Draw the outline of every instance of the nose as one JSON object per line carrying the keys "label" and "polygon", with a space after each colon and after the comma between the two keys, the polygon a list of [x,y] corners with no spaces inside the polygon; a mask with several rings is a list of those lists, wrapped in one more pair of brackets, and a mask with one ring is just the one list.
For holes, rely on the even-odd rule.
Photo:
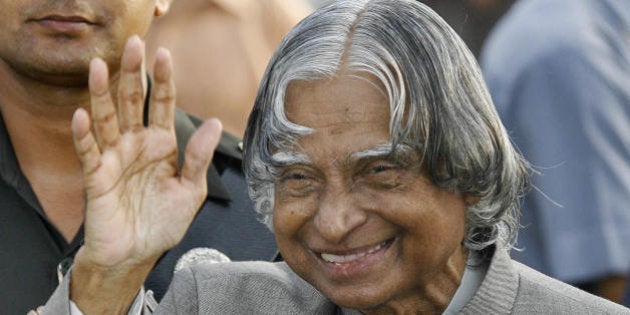
{"label": "nose", "polygon": [[337,243],[343,240],[347,235],[366,221],[367,215],[363,209],[354,202],[351,193],[340,189],[327,189],[319,198],[318,208],[314,220],[315,226],[322,237],[326,240],[332,243]]}

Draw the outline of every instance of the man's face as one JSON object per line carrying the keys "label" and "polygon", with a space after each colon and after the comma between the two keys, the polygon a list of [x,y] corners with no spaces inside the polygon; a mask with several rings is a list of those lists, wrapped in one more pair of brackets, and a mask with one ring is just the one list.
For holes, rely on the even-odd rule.
{"label": "man's face", "polygon": [[[456,288],[464,267],[466,252],[461,245],[465,234],[465,206],[464,197],[450,190],[439,188],[432,183],[421,166],[420,157],[413,149],[403,146],[390,156],[389,103],[378,89],[364,79],[353,78],[346,75],[330,80],[292,83],[287,92],[287,116],[290,121],[313,128],[316,132],[301,137],[293,152],[275,152],[274,157],[295,161],[281,169],[275,183],[274,227],[277,243],[286,261],[296,272],[339,305],[365,310],[408,302],[417,303],[446,287],[445,283],[454,283]],[[436,293],[435,298],[445,297]]]}
{"label": "man's face", "polygon": [[134,34],[144,35],[149,27],[156,8],[156,0],[0,0],[0,66],[4,67],[9,66],[12,71],[28,77],[43,79],[50,78],[59,80],[76,79],[84,83],[87,74],[89,61],[96,56],[101,57],[112,66],[117,67],[126,39]]}

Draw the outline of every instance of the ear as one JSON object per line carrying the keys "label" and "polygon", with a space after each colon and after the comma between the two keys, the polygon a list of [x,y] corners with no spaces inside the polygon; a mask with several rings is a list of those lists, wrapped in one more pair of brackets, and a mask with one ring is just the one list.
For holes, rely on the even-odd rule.
{"label": "ear", "polygon": [[[172,0],[156,0],[154,14],[154,16],[158,17],[163,15],[167,13],[170,7]],[[181,0],[179,1],[183,1],[185,0]]]}

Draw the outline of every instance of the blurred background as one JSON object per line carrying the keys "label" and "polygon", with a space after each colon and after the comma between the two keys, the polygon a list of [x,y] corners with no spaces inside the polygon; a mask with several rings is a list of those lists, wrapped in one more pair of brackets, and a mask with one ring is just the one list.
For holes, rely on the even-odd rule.
{"label": "blurred background", "polygon": [[289,30],[312,10],[311,5],[304,0],[174,0],[168,13],[163,17],[156,19],[147,37],[148,64],[152,64],[155,50],[161,46],[169,48],[173,57],[177,90],[177,103],[179,107],[202,118],[217,117],[221,119],[226,130],[235,135],[242,137],[248,115],[257,91],[258,83],[275,48]]}

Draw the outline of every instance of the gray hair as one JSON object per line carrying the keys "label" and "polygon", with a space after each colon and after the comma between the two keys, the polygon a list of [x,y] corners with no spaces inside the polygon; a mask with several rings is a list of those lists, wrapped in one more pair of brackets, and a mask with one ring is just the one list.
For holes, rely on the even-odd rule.
{"label": "gray hair", "polygon": [[283,159],[272,159],[273,150],[281,150],[292,144],[296,144],[300,136],[312,132],[309,128],[295,124],[287,119],[284,106],[287,87],[294,80],[317,80],[335,77],[342,68],[375,76],[382,84],[390,103],[390,129],[392,149],[399,144],[411,146],[420,153],[425,167],[434,184],[440,187],[453,189],[461,193],[479,197],[479,201],[467,208],[467,234],[463,244],[469,249],[482,250],[493,244],[509,247],[513,245],[518,228],[519,198],[529,184],[528,165],[512,145],[491,100],[475,58],[455,32],[434,12],[426,6],[415,0],[337,0],[317,10],[301,22],[287,35],[274,54],[263,78],[246,131],[244,163],[251,196],[265,223],[271,228],[274,199],[274,175],[283,165]]}

